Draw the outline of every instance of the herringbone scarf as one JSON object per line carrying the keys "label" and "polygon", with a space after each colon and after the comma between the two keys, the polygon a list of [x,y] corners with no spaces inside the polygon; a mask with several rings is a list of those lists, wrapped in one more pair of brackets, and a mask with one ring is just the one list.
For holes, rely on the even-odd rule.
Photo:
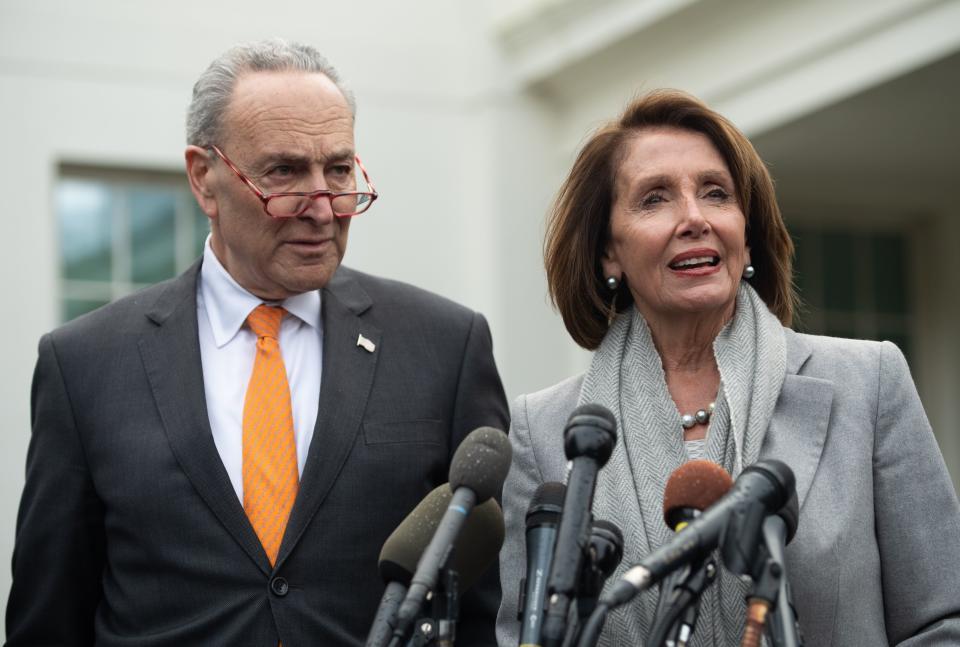
{"label": "herringbone scarf", "polygon": [[[672,531],[664,524],[662,510],[664,489],[669,475],[686,460],[680,416],[667,388],[661,359],[654,346],[648,325],[634,307],[615,318],[594,357],[583,383],[578,403],[599,403],[612,410],[618,421],[618,440],[609,463],[600,471],[594,505],[595,518],[610,520],[623,529],[624,557],[608,585],[670,537]],[[735,479],[745,466],[756,461],[786,373],[785,335],[779,322],[748,283],[742,281],[737,296],[734,316],[716,337],[713,347],[721,378],[716,408],[709,425],[705,457],[724,467]],[[695,633],[691,645],[695,647],[738,645],[744,622],[747,585],[721,567],[719,577],[703,596]],[[599,644],[605,647],[641,647],[652,626],[659,592],[655,587],[609,615]]]}

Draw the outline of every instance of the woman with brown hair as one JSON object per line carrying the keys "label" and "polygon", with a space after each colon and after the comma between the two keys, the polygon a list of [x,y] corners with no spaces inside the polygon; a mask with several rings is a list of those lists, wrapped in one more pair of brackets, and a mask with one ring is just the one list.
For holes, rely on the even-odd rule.
{"label": "woman with brown hair", "polygon": [[[690,458],[708,458],[735,476],[760,458],[777,458],[793,468],[800,510],[799,530],[787,550],[787,571],[807,645],[879,645],[923,637],[909,644],[960,644],[960,505],[901,353],[893,343],[846,340],[798,334],[789,328],[797,299],[792,284],[793,246],[781,216],[769,173],[750,142],[731,123],[688,94],[659,90],[633,101],[619,118],[590,136],[561,188],[549,221],[544,253],[550,292],[574,341],[595,352],[588,372],[514,401],[510,436],[515,458],[503,492],[508,537],[500,556],[503,601],[498,622],[500,647],[517,646],[517,587],[525,564],[524,515],[539,484],[565,480],[562,429],[577,404],[598,403],[609,409],[617,419],[618,441],[598,479],[593,512],[623,529],[624,558],[609,583],[667,540],[671,533],[662,520],[663,491],[669,473]],[[724,569],[704,595],[693,645],[728,645],[740,642],[747,585]],[[652,589],[610,615],[600,642],[605,645],[642,645],[651,628],[658,597]]]}

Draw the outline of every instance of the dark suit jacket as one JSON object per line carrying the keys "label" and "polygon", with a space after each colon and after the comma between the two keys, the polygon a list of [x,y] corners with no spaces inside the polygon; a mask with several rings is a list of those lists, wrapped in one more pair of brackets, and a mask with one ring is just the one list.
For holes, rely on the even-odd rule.
{"label": "dark suit jacket", "polygon": [[[385,539],[427,492],[447,480],[450,457],[460,441],[477,426],[508,427],[505,397],[492,357],[490,333],[482,315],[410,286],[341,268],[323,291],[324,353],[318,419],[296,499],[275,567],[271,568],[216,451],[209,426],[199,352],[196,301],[197,264],[184,275],[121,300],[63,326],[42,338],[32,391],[32,433],[13,562],[13,583],[7,611],[7,645],[93,645],[135,647],[206,645],[283,646],[363,644],[383,588],[377,573],[378,554]],[[499,593],[494,566],[485,582],[463,600],[458,644],[491,644]],[[357,345],[359,333],[377,345],[372,354]]]}

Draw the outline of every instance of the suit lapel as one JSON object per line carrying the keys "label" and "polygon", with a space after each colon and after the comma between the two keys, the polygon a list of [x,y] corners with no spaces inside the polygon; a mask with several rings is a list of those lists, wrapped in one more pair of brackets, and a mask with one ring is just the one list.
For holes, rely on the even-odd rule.
{"label": "suit lapel", "polygon": [[787,373],[761,451],[761,457],[780,459],[792,468],[795,476],[798,502],[802,509],[820,460],[826,439],[834,391],[833,383],[827,380],[797,374],[812,352],[803,338],[792,331],[787,330]]}
{"label": "suit lapel", "polygon": [[196,288],[200,266],[199,262],[170,285],[146,316],[154,325],[142,335],[139,344],[142,359],[169,442],[179,463],[199,494],[225,527],[262,571],[270,573],[269,562],[233,488],[213,440],[206,405],[197,327]]}
{"label": "suit lapel", "polygon": [[[323,291],[323,363],[318,415],[298,493],[287,527],[277,560],[278,567],[291,552],[332,487],[357,438],[371,388],[379,355],[382,351],[381,331],[360,316],[372,306],[372,301],[347,268],[341,268]],[[361,334],[366,341],[359,344]]]}

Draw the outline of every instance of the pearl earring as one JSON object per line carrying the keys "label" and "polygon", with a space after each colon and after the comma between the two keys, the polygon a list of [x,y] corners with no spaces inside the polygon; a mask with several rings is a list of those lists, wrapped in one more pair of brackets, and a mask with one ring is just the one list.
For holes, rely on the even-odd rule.
{"label": "pearl earring", "polygon": [[755,269],[752,265],[748,264],[744,269],[742,275],[744,279],[750,279],[754,277],[756,273]]}
{"label": "pearl earring", "polygon": [[610,291],[614,291],[618,289],[619,285],[619,281],[615,276],[611,276],[606,279],[607,286]]}

